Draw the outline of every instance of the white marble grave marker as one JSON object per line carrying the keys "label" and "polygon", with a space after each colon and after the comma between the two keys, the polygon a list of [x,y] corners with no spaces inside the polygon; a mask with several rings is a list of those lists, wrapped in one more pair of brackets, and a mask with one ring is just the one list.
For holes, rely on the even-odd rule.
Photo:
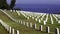
{"label": "white marble grave marker", "polygon": [[39,24],[41,22],[40,18],[39,20]]}
{"label": "white marble grave marker", "polygon": [[17,34],[19,34],[19,30],[17,30]]}
{"label": "white marble grave marker", "polygon": [[49,33],[50,33],[50,28],[48,27],[50,26],[46,27],[46,32]]}
{"label": "white marble grave marker", "polygon": [[12,29],[12,34],[14,34],[14,29]]}
{"label": "white marble grave marker", "polygon": [[55,34],[59,34],[59,28],[56,28],[55,30]]}
{"label": "white marble grave marker", "polygon": [[58,20],[58,23],[60,23],[60,20]]}
{"label": "white marble grave marker", "polygon": [[41,25],[39,29],[41,30],[39,31],[43,31],[43,26]]}
{"label": "white marble grave marker", "polygon": [[44,21],[44,25],[46,25],[46,21]]}
{"label": "white marble grave marker", "polygon": [[37,18],[34,19],[37,21]]}
{"label": "white marble grave marker", "polygon": [[12,29],[12,28],[10,26],[9,31],[10,34]]}

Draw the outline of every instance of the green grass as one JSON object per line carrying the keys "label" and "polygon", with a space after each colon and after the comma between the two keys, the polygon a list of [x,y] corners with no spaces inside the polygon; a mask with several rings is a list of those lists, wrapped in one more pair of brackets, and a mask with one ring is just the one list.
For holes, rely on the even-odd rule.
{"label": "green grass", "polygon": [[1,19],[6,23],[16,30],[19,30],[20,32],[20,34],[48,34],[48,33],[35,30],[31,28],[27,28],[26,26],[16,23],[10,20],[5,14],[0,11],[0,19]]}
{"label": "green grass", "polygon": [[[48,16],[49,17],[47,22],[47,25],[46,26],[44,26],[44,30],[46,26],[50,26],[52,30],[51,31],[54,31],[54,28],[58,27],[60,29],[60,24],[58,24],[54,17],[52,15],[54,23],[53,25],[51,24],[51,19],[50,19],[50,16]],[[39,27],[42,24],[43,25],[43,20],[45,20],[46,19],[46,16],[44,16],[43,20],[41,21],[41,23],[38,23],[38,21],[37,22],[35,20],[29,19],[29,21],[31,21],[32,23],[37,23],[37,27]],[[22,17],[22,16],[21,16]],[[51,26],[52,25],[52,26]]]}
{"label": "green grass", "polygon": [[[48,18],[49,16],[47,23],[47,25],[43,25],[43,20],[47,19],[46,18],[46,17],[45,15],[43,19],[40,24],[39,22],[38,24],[38,20],[37,23],[36,21],[31,19],[27,20],[21,13],[19,17],[16,12],[13,12],[12,15],[11,14],[11,12],[7,11],[7,13],[14,18],[17,19],[24,20],[30,22],[34,23],[32,24],[36,23],[37,24],[37,30],[31,29],[33,28],[28,28],[25,26],[14,22],[9,19],[4,13],[0,12],[1,17],[0,18],[1,19],[9,25],[16,29],[17,30],[21,31],[20,32],[20,34],[48,34],[48,33],[46,33],[45,29],[46,31],[46,26],[49,26],[50,28],[51,33],[49,33],[50,34],[54,34],[54,31],[57,26],[60,30],[60,23],[59,25],[53,16],[52,15],[54,23],[55,24],[50,24],[51,20],[49,15]],[[38,28],[41,24],[45,27],[43,27],[43,32],[39,31],[38,32]],[[2,17],[2,15],[3,15],[3,16]],[[20,19],[20,17],[21,17],[21,18]],[[23,19],[23,17],[24,17],[24,18]],[[40,16],[40,18],[41,18],[41,17]]]}

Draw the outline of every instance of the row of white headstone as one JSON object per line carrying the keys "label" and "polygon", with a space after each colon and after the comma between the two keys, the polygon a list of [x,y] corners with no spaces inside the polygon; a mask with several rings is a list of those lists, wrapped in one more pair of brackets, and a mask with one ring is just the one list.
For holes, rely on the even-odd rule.
{"label": "row of white headstone", "polygon": [[[32,19],[35,19],[35,21],[38,21],[38,19],[40,16],[38,18],[36,18],[30,15],[29,17],[27,17],[28,14],[27,15],[25,15],[26,12],[24,13],[24,12],[20,12],[22,15],[25,16],[27,19],[29,19],[29,17],[32,17]],[[43,20],[44,17],[46,14],[44,14],[44,15],[43,14],[41,15],[42,17],[41,19],[39,19],[39,24],[41,22],[41,20]],[[32,15],[33,15],[33,14]],[[43,15],[43,16],[42,15]]]}
{"label": "row of white headstone", "polygon": [[1,10],[1,11],[9,17],[12,21],[16,22],[19,21],[13,18],[7,13],[5,11]]}
{"label": "row of white headstone", "polygon": [[[27,26],[28,27],[32,28],[37,29],[37,24],[35,22],[34,27],[32,23],[25,22],[23,21],[19,21],[19,23]],[[48,25],[46,28],[46,32],[49,33],[50,33],[50,27]],[[56,34],[59,34],[59,28],[56,28],[55,31]],[[43,25],[40,25],[39,30],[42,31],[43,31]]]}
{"label": "row of white headstone", "polygon": [[60,23],[60,19],[59,21],[55,14],[53,14],[53,16],[56,20],[59,24]]}
{"label": "row of white headstone", "polygon": [[[10,16],[10,15],[5,12],[6,11],[0,10],[3,12],[11,19],[16,22],[17,21]],[[44,14],[40,20],[39,18],[39,22],[40,24],[41,20],[43,20],[43,19],[46,14]],[[53,24],[53,20],[51,14],[50,16],[51,20],[51,24]],[[59,22],[58,20],[53,14],[53,16],[58,22],[59,23],[60,23],[60,20]],[[45,22],[44,20],[44,25],[46,25],[47,19],[48,19],[47,17]],[[38,19],[33,17],[31,18],[36,19],[34,20],[38,21]],[[26,16],[27,20],[28,19],[30,18]],[[21,13],[24,15],[26,14]],[[16,12],[17,12],[17,11],[16,10]],[[47,15],[48,15],[48,14],[47,13]]]}
{"label": "row of white headstone", "polygon": [[54,16],[58,18],[58,23],[60,23],[60,19],[59,21],[60,17],[60,14],[54,14]]}
{"label": "row of white headstone", "polygon": [[22,13],[28,16],[34,16],[35,17],[41,14],[42,15],[45,13],[40,13],[32,12],[20,11]]}
{"label": "row of white headstone", "polygon": [[46,18],[44,21],[44,25],[46,25],[46,23],[48,20],[48,15],[47,13]]}
{"label": "row of white headstone", "polygon": [[[27,19],[29,19],[29,17],[32,17],[32,19],[35,19],[35,21],[39,21],[40,24],[41,20],[43,20],[43,19],[46,14],[43,15],[42,18],[38,20],[38,18],[34,18],[33,16],[30,15],[29,17],[27,17],[28,14],[26,15],[24,14],[24,12],[21,12],[22,15],[25,16]],[[44,21],[44,25],[46,25],[46,23],[48,19],[48,14],[47,14],[46,20]],[[51,18],[51,21],[53,25],[53,22]],[[39,17],[41,17],[39,16]],[[26,13],[26,12],[25,12]],[[30,14],[30,13],[29,13]],[[33,15],[33,14],[32,15]]]}
{"label": "row of white headstone", "polygon": [[34,19],[33,14],[30,12],[24,12],[20,11],[20,13],[28,19],[30,18],[28,17],[32,17],[32,19]]}
{"label": "row of white headstone", "polygon": [[53,19],[50,13],[51,23],[52,25],[53,23]]}
{"label": "row of white headstone", "polygon": [[58,21],[57,17],[53,14],[53,16],[56,20],[57,21]]}
{"label": "row of white headstone", "polygon": [[[30,15],[29,17],[27,17],[28,14],[26,15],[22,12],[21,13],[24,14],[24,16],[26,16],[27,19],[29,19],[29,17],[32,17],[32,19],[35,19],[35,21],[39,21],[40,24],[41,20],[43,20],[43,19],[46,14],[43,15],[42,18],[38,20],[38,18],[36,18]],[[53,19],[51,15],[53,15],[54,18],[56,19],[56,21],[58,21],[58,23],[60,23],[60,21],[58,19],[54,14],[51,14],[50,17],[51,18],[51,24],[53,24]],[[48,14],[47,14],[46,20],[44,21],[44,25],[46,25],[46,23],[48,19]],[[26,12],[25,13],[26,13]],[[29,13],[30,14],[30,13]],[[33,15],[33,14],[32,15]]]}
{"label": "row of white headstone", "polygon": [[[14,28],[11,27],[5,23],[0,19],[0,25],[1,23],[3,27],[11,34],[15,34],[14,31],[15,33]],[[16,34],[19,34],[19,30],[18,31],[17,29]]]}
{"label": "row of white headstone", "polygon": [[[36,22],[39,17],[38,15],[38,18],[36,18],[32,16],[29,14],[35,15],[36,17],[36,13],[34,13],[28,12],[30,13],[25,12],[20,12],[24,14],[25,13],[26,15],[25,16],[29,15],[27,16],[30,16],[25,18],[29,19],[29,17],[32,17],[33,20],[35,18]],[[56,18],[55,14],[52,14],[53,16],[56,20],[57,21],[59,22],[57,16]],[[40,15],[41,15],[41,14],[40,13]],[[42,13],[42,15],[43,15],[43,14]],[[42,19],[42,18],[41,17],[41,19]]]}
{"label": "row of white headstone", "polygon": [[16,21],[16,20],[12,18],[9,14],[4,11],[0,9],[3,13],[7,15],[11,20]]}
{"label": "row of white headstone", "polygon": [[[36,24],[34,24],[34,29],[36,29]],[[30,23],[30,27],[32,27],[32,23]],[[29,25],[28,25],[28,22],[26,23],[27,25],[26,25],[28,27]],[[23,22],[20,23],[23,24]],[[25,22],[24,25],[25,25]],[[51,18],[52,19],[52,18]],[[47,19],[46,20],[47,20]],[[14,29],[13,30],[14,30]],[[41,29],[42,30],[42,29]],[[49,30],[49,29],[48,30]],[[48,32],[49,32],[49,31]]]}
{"label": "row of white headstone", "polygon": [[[18,22],[20,23],[23,24],[23,21],[20,20],[16,20],[12,18],[10,15],[3,11],[9,18],[12,18],[12,20],[18,23]],[[32,27],[32,23],[30,23],[30,27]],[[26,26],[28,27],[28,23],[26,23],[27,24]],[[24,22],[24,25],[25,25],[25,22]],[[9,16],[10,16],[10,17]],[[20,21],[21,21],[21,22]]]}
{"label": "row of white headstone", "polygon": [[55,14],[56,17],[60,19],[60,14]]}
{"label": "row of white headstone", "polygon": [[[9,18],[18,23],[19,22],[21,21],[21,25],[22,23],[23,22],[21,20],[17,20],[13,18],[7,13],[5,11],[1,10],[2,12],[6,14]],[[27,25],[28,27],[28,22]]]}
{"label": "row of white headstone", "polygon": [[23,12],[19,12],[26,18],[29,19],[29,17],[28,17],[23,13],[25,12],[21,13]]}
{"label": "row of white headstone", "polygon": [[[44,24],[45,26],[48,19],[48,13],[45,21],[44,22]],[[39,20],[39,24],[41,21],[42,19],[43,21],[43,19],[46,14],[44,15],[43,15],[40,21],[40,18]],[[51,20],[51,24],[53,24],[53,20],[51,14],[50,16]],[[56,30],[56,33],[59,34],[59,28],[56,28],[57,32]],[[48,30],[50,30],[48,26],[46,32],[50,33],[50,31]],[[36,22],[34,25],[34,29],[38,28],[36,26]],[[29,19],[29,16],[28,18],[25,14],[21,13],[28,19]],[[27,21],[26,26],[29,27],[29,23]],[[20,23],[25,25],[25,22],[22,22]],[[58,19],[53,15],[56,20],[58,21]],[[30,27],[32,27],[32,23],[30,23]],[[34,18],[35,17],[30,16],[31,17],[32,17],[33,20]],[[42,30],[42,24],[41,26],[41,32]],[[37,17],[35,20],[37,21]]]}

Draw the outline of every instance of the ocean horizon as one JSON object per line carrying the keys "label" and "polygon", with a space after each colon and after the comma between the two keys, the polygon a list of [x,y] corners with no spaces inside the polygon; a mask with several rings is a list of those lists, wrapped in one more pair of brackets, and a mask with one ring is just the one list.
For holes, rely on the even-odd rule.
{"label": "ocean horizon", "polygon": [[60,5],[56,4],[16,4],[14,8],[18,8],[22,10],[23,11],[29,11],[34,12],[47,13],[60,13]]}

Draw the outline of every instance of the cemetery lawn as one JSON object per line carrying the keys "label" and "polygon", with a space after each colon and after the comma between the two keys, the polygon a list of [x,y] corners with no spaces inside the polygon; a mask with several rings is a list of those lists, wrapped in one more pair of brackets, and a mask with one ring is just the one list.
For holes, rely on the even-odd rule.
{"label": "cemetery lawn", "polygon": [[[19,20],[20,19],[24,20],[24,21],[32,22],[34,24],[34,23],[37,23],[37,29],[41,24],[44,26],[43,28],[44,29],[44,33],[39,31],[36,31],[33,28],[32,31],[30,30],[31,28],[26,28],[26,26],[23,26],[23,25],[19,24],[19,27],[21,28],[20,26],[23,26],[23,29],[26,28],[28,31],[31,31],[31,33],[28,34],[32,34],[32,31],[34,31],[34,34],[38,34],[41,33],[41,34],[45,34],[45,33],[47,34],[45,31],[47,26],[49,26],[51,30],[51,33],[48,34],[54,34],[55,28],[57,28],[58,27],[60,29],[60,24],[59,25],[55,18],[52,16],[53,17],[54,24],[51,24],[51,18],[50,18],[50,15],[48,19],[47,25],[43,25],[43,20],[45,20],[46,19],[46,16],[45,15],[41,23],[38,23],[38,21],[37,22],[35,20],[31,19],[28,20],[21,13],[19,17],[16,12],[12,12],[12,15],[11,15],[11,12],[7,11],[8,14],[14,18]],[[13,23],[17,26],[18,25],[18,23],[15,24],[14,22]],[[22,30],[24,32],[26,33],[24,30],[21,29],[20,31]],[[11,25],[12,23],[10,24],[8,24],[12,26],[12,25]],[[16,27],[13,25],[14,28]],[[18,29],[18,27],[16,29]],[[21,17],[21,18],[20,18]],[[40,17],[41,18],[41,17]],[[11,22],[11,21],[10,21]]]}
{"label": "cemetery lawn", "polygon": [[[40,24],[37,20],[36,22],[34,18],[34,21],[32,18],[28,20],[25,18],[20,12],[20,16],[15,12],[10,13],[12,12],[10,11],[6,11],[9,15],[15,19],[20,20],[20,19],[27,22],[28,21],[28,22],[32,22],[33,24],[36,23],[39,25],[43,25],[43,22],[46,18],[46,14],[44,17],[42,21],[41,22]],[[52,15],[53,19],[54,22],[53,27],[56,27],[54,28],[59,27],[60,29],[60,25]],[[49,26],[53,25],[51,23],[50,13],[48,16],[48,19],[46,27],[47,25]],[[41,19],[43,17],[38,17]]]}
{"label": "cemetery lawn", "polygon": [[[12,20],[10,20],[10,18],[7,17],[3,12],[0,11],[0,19],[2,19],[7,24],[10,25],[12,28],[14,28],[15,30],[19,30],[20,31],[20,34],[49,34],[45,32],[37,31],[37,30],[31,28],[27,28],[26,26],[14,22]],[[2,29],[3,29],[3,28]],[[0,31],[1,32],[1,31]],[[4,32],[4,31],[3,32]],[[16,32],[16,31],[15,31]],[[15,34],[16,34],[16,33]]]}

